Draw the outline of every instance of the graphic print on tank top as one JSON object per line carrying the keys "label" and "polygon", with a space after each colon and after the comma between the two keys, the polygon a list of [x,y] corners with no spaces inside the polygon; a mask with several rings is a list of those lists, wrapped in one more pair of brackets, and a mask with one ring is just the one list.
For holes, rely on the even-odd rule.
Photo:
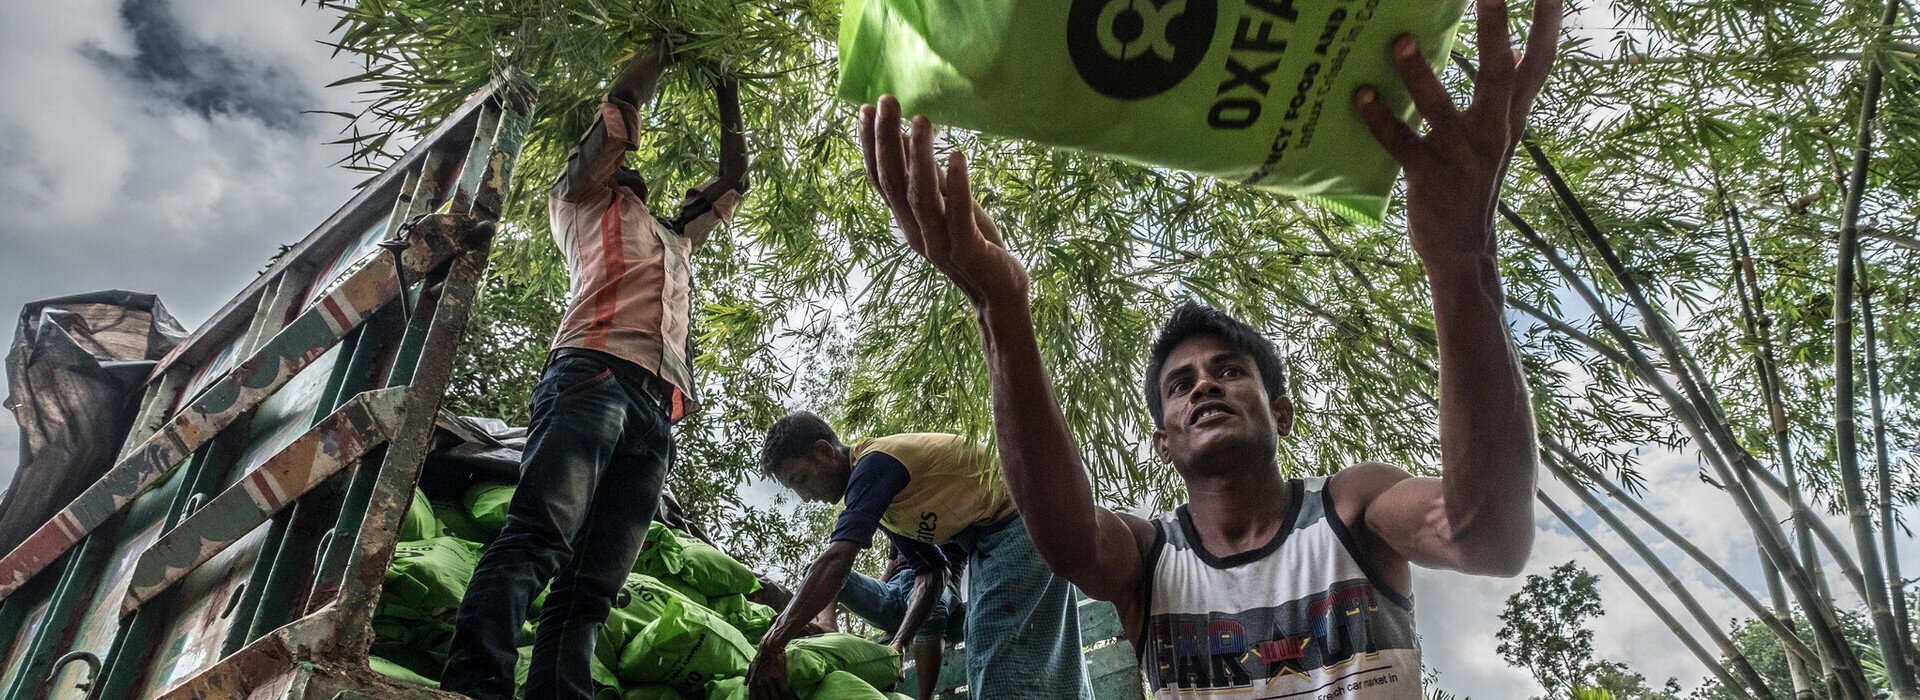
{"label": "graphic print on tank top", "polygon": [[1185,505],[1155,521],[1157,540],[1149,566],[1148,616],[1139,652],[1142,671],[1156,698],[1207,698],[1311,700],[1419,700],[1421,671],[1411,600],[1382,584],[1357,557],[1353,537],[1334,514],[1324,478],[1290,480],[1289,521],[1265,547],[1227,557],[1215,557],[1201,550]]}

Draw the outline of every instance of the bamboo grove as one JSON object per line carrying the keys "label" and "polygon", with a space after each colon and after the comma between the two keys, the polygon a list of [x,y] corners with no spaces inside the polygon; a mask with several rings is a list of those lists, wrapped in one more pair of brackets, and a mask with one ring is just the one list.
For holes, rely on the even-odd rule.
{"label": "bamboo grove", "polygon": [[[1509,318],[1534,390],[1546,469],[1579,503],[1540,498],[1544,510],[1590,546],[1735,698],[1916,697],[1915,648],[1896,541],[1908,534],[1894,508],[1916,500],[1915,444],[1920,428],[1920,142],[1920,23],[1905,0],[1620,0],[1576,5],[1557,68],[1500,200]],[[987,394],[974,323],[962,297],[909,255],[864,181],[847,105],[834,100],[837,0],[364,0],[320,5],[341,15],[333,45],[363,60],[366,72],[341,82],[364,92],[363,110],[342,115],[346,166],[371,167],[500,71],[518,71],[540,86],[535,128],[520,163],[507,224],[454,397],[461,408],[511,417],[522,410],[567,285],[547,232],[543,193],[615,67],[661,25],[688,37],[636,161],[659,197],[704,178],[715,157],[708,77],[719,70],[742,76],[756,187],[734,227],[699,258],[698,362],[710,409],[685,428],[673,488],[746,550],[795,551],[797,529],[734,495],[752,476],[752,438],[788,405],[822,411],[853,431],[941,430],[988,435]],[[975,186],[1032,272],[1035,312],[1049,366],[1102,498],[1120,507],[1180,502],[1171,471],[1150,461],[1138,375],[1154,322],[1179,298],[1197,298],[1257,323],[1288,349],[1301,423],[1281,454],[1283,469],[1312,475],[1371,459],[1430,471],[1436,464],[1433,334],[1423,278],[1397,220],[1367,229],[1275,196],[1187,175],[956,131],[945,142],[975,155]],[[1677,453],[1697,462],[1703,496],[1736,505],[1765,570],[1764,581],[1740,581],[1643,504],[1645,464]],[[1768,688],[1676,570],[1702,570],[1783,642],[1794,687]],[[1876,636],[1863,650],[1841,635],[1842,601],[1862,601]],[[1626,560],[1643,562],[1658,580],[1630,576]],[[1461,61],[1448,77],[1464,86],[1473,67]],[[1818,515],[1845,514],[1847,528],[1829,528]],[[1685,556],[1663,562],[1662,544]]]}

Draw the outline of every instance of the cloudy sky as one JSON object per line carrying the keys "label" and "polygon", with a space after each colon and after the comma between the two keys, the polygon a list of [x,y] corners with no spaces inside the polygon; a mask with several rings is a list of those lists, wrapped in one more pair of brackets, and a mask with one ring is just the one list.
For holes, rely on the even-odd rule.
{"label": "cloudy sky", "polygon": [[[297,240],[347,198],[357,175],[331,166],[344,152],[323,142],[335,137],[336,119],[303,111],[351,109],[352,93],[320,87],[358,71],[317,43],[331,26],[332,17],[291,0],[66,0],[0,3],[0,110],[0,247],[0,309],[9,314],[33,299],[116,287],[158,294],[188,327],[196,326],[250,280],[280,244]],[[1428,664],[1440,671],[1440,687],[1486,700],[1523,697],[1538,690],[1524,671],[1507,667],[1494,652],[1498,610],[1521,582],[1421,571],[1415,575],[1418,618]],[[1706,674],[1623,584],[1562,527],[1542,519],[1530,574],[1572,559],[1601,575],[1606,615],[1594,624],[1598,656],[1626,663],[1656,683],[1673,676],[1690,689]],[[1730,504],[1695,478],[1696,465],[1686,455],[1660,455],[1649,458],[1650,505],[1678,529],[1757,587],[1758,567],[1748,535]],[[1676,566],[1719,619],[1745,617],[1743,609],[1690,566]],[[17,436],[10,416],[0,411],[0,480],[17,464]],[[1908,540],[1904,561],[1920,562]],[[1661,549],[1673,564],[1682,561],[1670,547]],[[1550,486],[1564,505],[1575,501]],[[1634,574],[1654,585],[1644,567]]]}

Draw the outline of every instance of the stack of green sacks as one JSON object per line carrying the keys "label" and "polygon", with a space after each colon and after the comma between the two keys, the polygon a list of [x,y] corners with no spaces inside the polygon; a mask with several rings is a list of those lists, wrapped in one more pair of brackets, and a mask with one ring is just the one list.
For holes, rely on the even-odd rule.
{"label": "stack of green sacks", "polygon": [[433,681],[439,674],[453,632],[453,615],[466,591],[481,545],[461,538],[446,536],[439,519],[418,489],[400,528],[400,539],[387,575],[383,595],[372,623],[377,638],[371,650],[374,670],[412,682]]}
{"label": "stack of green sacks", "polygon": [[[761,587],[757,576],[738,561],[701,540],[682,536],[659,522],[650,525],[648,540],[598,636],[592,673],[602,699],[639,700],[701,698],[714,695],[717,682],[737,686],[744,698],[743,676],[757,644],[771,625],[777,611],[745,599]],[[401,540],[374,623],[376,637],[370,666],[378,672],[411,683],[434,685],[446,656],[453,618],[484,543],[490,541],[504,524],[514,485],[478,482],[456,502],[430,501],[417,490],[400,534]],[[845,634],[827,637],[796,641],[790,648],[790,682],[803,698],[886,697],[861,693],[841,694],[828,680],[838,671],[850,671],[866,693],[894,684],[900,659],[887,647]],[[520,682],[530,660],[533,627],[544,593],[534,601],[520,651]]]}
{"label": "stack of green sacks", "polygon": [[[794,640],[787,645],[787,676],[789,688],[802,700],[856,700],[866,698],[887,700],[894,697],[878,689],[892,687],[899,676],[900,658],[891,648],[854,635],[841,632]],[[744,678],[734,677],[711,682],[706,687],[706,700],[745,700],[748,696]]]}

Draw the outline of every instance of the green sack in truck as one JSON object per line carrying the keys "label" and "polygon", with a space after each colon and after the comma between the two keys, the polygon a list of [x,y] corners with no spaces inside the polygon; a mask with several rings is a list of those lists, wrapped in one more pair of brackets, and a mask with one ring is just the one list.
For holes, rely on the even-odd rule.
{"label": "green sack in truck", "polygon": [[463,496],[463,501],[474,524],[488,533],[488,540],[504,526],[512,496],[516,489],[516,484],[490,482],[485,482],[472,485]]}
{"label": "green sack in truck", "polygon": [[417,541],[442,536],[442,527],[428,499],[420,489],[416,488],[400,529],[399,541]]}
{"label": "green sack in truck", "polygon": [[710,680],[744,675],[755,650],[735,629],[703,607],[686,605],[680,598],[670,599],[658,618],[632,639],[622,651],[617,671],[623,681],[631,683],[658,683],[668,685],[683,693],[699,693]]}
{"label": "green sack in truck", "polygon": [[1467,0],[845,0],[839,37],[840,95],[849,101],[872,102],[885,92],[899,97],[905,114],[922,114],[939,123],[1210,175],[1307,199],[1365,224],[1383,217],[1396,173],[1395,163],[1368,133],[1351,100],[1358,85],[1372,84],[1404,120],[1413,110],[1390,59],[1389,45],[1402,33],[1418,36],[1427,62],[1437,68],[1446,57]]}
{"label": "green sack in truck", "polygon": [[410,620],[434,620],[459,606],[478,560],[480,545],[451,537],[436,537],[416,542],[401,542],[396,547],[393,561],[388,570],[380,604],[379,614]]}
{"label": "green sack in truck", "polygon": [[812,693],[806,696],[807,700],[887,700],[887,696],[866,681],[855,675],[844,671],[836,671],[827,676]]}
{"label": "green sack in truck", "polygon": [[829,676],[846,672],[874,687],[891,687],[900,675],[901,658],[892,648],[851,634],[835,632],[792,640],[787,647],[787,678],[792,690],[803,697],[812,697]]}

